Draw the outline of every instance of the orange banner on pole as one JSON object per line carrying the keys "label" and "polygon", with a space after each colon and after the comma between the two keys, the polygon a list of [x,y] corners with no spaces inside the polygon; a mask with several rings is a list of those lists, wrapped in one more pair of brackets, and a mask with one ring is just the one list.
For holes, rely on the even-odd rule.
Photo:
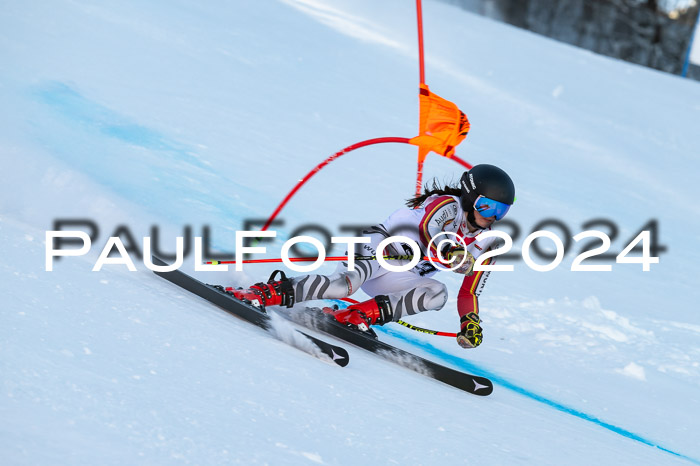
{"label": "orange banner on pole", "polygon": [[426,84],[420,84],[420,127],[419,135],[410,139],[409,143],[420,147],[419,165],[421,164],[428,152],[432,151],[446,157],[453,157],[456,148],[466,137],[470,128],[470,124],[465,114],[453,103],[431,92]]}

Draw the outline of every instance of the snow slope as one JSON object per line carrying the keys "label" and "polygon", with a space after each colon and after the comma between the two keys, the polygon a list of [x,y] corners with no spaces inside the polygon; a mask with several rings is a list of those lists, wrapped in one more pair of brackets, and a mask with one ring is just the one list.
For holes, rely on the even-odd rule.
{"label": "snow slope", "polygon": [[[172,287],[139,265],[136,273],[114,265],[90,272],[107,236],[124,224],[138,241],[158,225],[163,249],[173,251],[174,239],[189,224],[197,237],[209,224],[215,248],[230,252],[244,219],[266,217],[290,188],[319,161],[349,144],[376,136],[415,136],[417,120],[417,65],[414,3],[406,1],[289,0],[277,2],[91,2],[67,1],[6,4],[0,16],[0,152],[4,181],[0,190],[1,309],[0,342],[0,451],[7,464],[317,463],[656,464],[700,464],[699,424],[700,400],[700,320],[694,306],[698,299],[698,206],[694,202],[698,173],[700,90],[697,83],[595,55],[431,1],[424,4],[426,79],[432,90],[458,104],[469,116],[473,129],[456,153],[471,163],[489,162],[504,167],[514,178],[519,198],[509,217],[523,229],[514,249],[540,220],[558,218],[576,235],[592,219],[608,218],[621,230],[610,249],[617,254],[650,218],[659,221],[660,243],[668,248],[648,273],[638,265],[613,264],[613,272],[570,272],[578,245],[553,272],[540,273],[515,260],[515,272],[492,273],[481,301],[486,338],[480,348],[465,353],[449,338],[427,337],[392,325],[381,329],[381,338],[417,353],[494,379],[494,394],[484,399],[470,396],[350,348],[351,364],[343,369],[326,364]],[[281,242],[302,224],[320,222],[339,235],[343,225],[379,222],[411,195],[415,173],[415,148],[386,144],[349,153],[319,173],[282,212],[285,222],[268,255],[277,256]],[[46,272],[44,235],[58,218],[95,220],[101,230],[89,256],[58,261],[53,272]],[[454,295],[441,312],[415,316],[410,323],[454,332],[457,322]],[[241,284],[264,279],[274,267],[252,265],[239,274],[199,274],[209,281]],[[432,154],[426,175],[450,182],[460,176],[457,164]],[[438,275],[457,294],[459,276]]]}

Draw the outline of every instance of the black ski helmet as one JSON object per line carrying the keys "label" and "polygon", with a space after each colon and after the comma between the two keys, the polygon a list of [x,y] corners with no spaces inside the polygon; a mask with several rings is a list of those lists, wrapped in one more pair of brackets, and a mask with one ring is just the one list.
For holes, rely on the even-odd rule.
{"label": "black ski helmet", "polygon": [[490,199],[510,205],[514,204],[515,196],[515,188],[512,180],[506,172],[496,166],[488,164],[480,164],[474,166],[462,175],[460,183],[461,187],[461,194],[460,198],[462,209],[466,212],[470,213],[470,221],[473,221],[473,207],[479,195],[482,195]]}

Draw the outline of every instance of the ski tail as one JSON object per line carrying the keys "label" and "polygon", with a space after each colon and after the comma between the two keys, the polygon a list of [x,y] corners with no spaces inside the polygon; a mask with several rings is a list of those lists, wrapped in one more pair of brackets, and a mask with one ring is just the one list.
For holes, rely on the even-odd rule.
{"label": "ski tail", "polygon": [[[219,287],[206,284],[178,270],[164,272],[154,272],[159,276],[180,287],[216,305],[225,311],[269,331],[273,330],[270,315],[263,310],[252,305],[240,301]],[[344,348],[332,344],[301,331],[293,329],[293,331],[309,340],[316,350],[312,354],[319,351],[340,367],[345,367],[349,362],[349,354]],[[162,266],[167,265],[164,261],[156,256],[152,256],[153,265]],[[303,350],[303,345],[293,345],[296,347]]]}

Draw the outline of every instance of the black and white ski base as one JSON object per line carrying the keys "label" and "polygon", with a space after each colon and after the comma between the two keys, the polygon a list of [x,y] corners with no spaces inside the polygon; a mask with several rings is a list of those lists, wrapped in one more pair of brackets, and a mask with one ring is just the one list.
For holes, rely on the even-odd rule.
{"label": "black and white ski base", "polygon": [[375,353],[388,360],[449,385],[475,395],[484,396],[490,395],[493,390],[493,384],[489,379],[453,369],[418,356],[378,340],[374,332],[364,332],[345,326],[318,308],[307,308],[303,310],[294,310],[284,314],[293,321],[307,327],[315,329],[350,343],[365,350]]}
{"label": "black and white ski base", "polygon": [[[264,311],[252,305],[247,304],[220,290],[211,285],[206,284],[178,270],[167,272],[154,272],[158,275],[176,285],[218,306],[227,312],[265,329],[270,331],[271,325],[270,316]],[[344,367],[349,363],[349,353],[343,348],[329,343],[300,331],[294,330],[304,336],[324,354],[330,358],[337,365]],[[153,255],[152,260],[154,265],[161,266],[167,265],[164,261]]]}

